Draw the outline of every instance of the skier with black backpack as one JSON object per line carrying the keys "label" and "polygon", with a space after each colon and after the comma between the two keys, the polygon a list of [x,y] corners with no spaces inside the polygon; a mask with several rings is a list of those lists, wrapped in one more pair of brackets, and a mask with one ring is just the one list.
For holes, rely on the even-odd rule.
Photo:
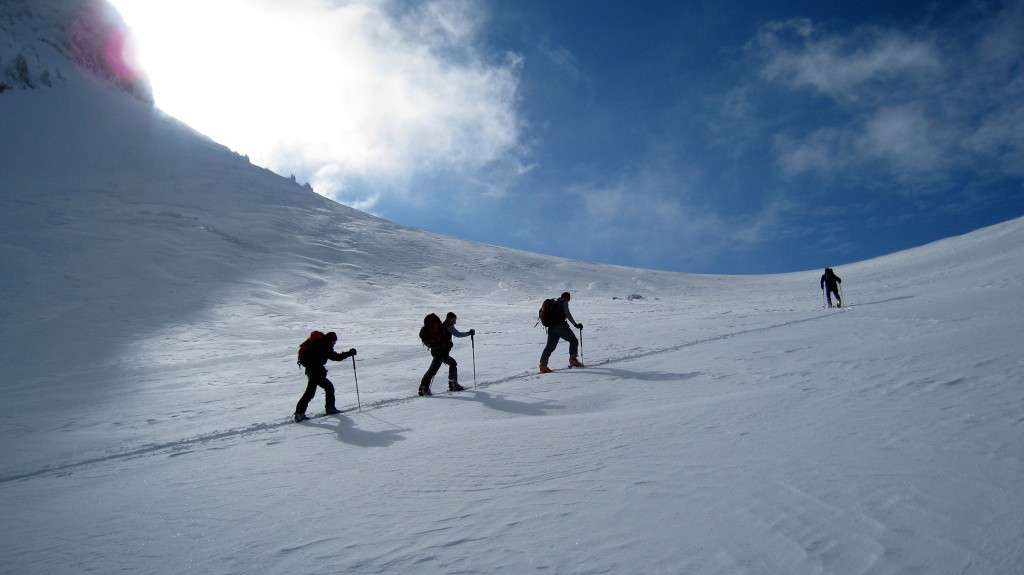
{"label": "skier with black backpack", "polygon": [[335,390],[333,384],[327,377],[328,371],[325,366],[328,360],[340,361],[356,355],[356,350],[352,348],[346,352],[339,353],[334,350],[334,346],[337,341],[337,334],[333,331],[326,333],[314,330],[310,335],[300,346],[297,360],[299,364],[304,367],[308,381],[305,391],[296,405],[294,416],[295,422],[300,422],[307,419],[305,412],[316,391],[317,387],[323,388],[325,395],[325,412],[329,415],[341,413],[335,406]]}
{"label": "skier with black backpack", "polygon": [[449,382],[449,391],[461,391],[466,389],[458,383],[457,361],[449,355],[453,345],[452,336],[459,337],[475,336],[475,330],[471,329],[467,332],[461,332],[455,326],[458,317],[450,311],[443,323],[435,313],[428,314],[424,319],[424,325],[420,328],[419,336],[423,345],[429,348],[432,359],[430,366],[423,376],[418,391],[418,396],[428,396],[432,395],[430,387],[433,378],[439,370],[442,363],[449,366],[448,378]]}
{"label": "skier with black backpack", "polygon": [[579,341],[569,326],[569,322],[578,329],[582,329],[583,324],[575,321],[569,309],[569,302],[572,295],[568,292],[563,292],[557,300],[553,299],[545,300],[538,314],[540,321],[547,329],[547,342],[540,359],[539,373],[548,373],[552,371],[547,365],[550,356],[553,352],[562,338],[569,342],[569,367],[584,367],[577,357]]}
{"label": "skier with black backpack", "polygon": [[842,303],[839,286],[842,282],[841,278],[837,276],[831,268],[826,268],[820,280],[820,287],[825,292],[827,304],[829,308],[833,307],[831,296],[834,294],[837,302],[837,307],[842,307]]}

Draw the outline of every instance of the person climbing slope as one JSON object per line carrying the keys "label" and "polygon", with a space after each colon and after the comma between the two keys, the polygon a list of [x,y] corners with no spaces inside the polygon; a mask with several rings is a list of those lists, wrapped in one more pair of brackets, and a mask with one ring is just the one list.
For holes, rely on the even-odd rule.
{"label": "person climbing slope", "polygon": [[449,355],[453,347],[452,336],[461,338],[475,335],[475,330],[471,329],[467,332],[461,332],[455,326],[457,319],[457,315],[449,311],[444,322],[434,313],[428,314],[424,319],[424,324],[420,331],[421,342],[430,349],[432,360],[428,369],[422,377],[418,391],[419,396],[428,396],[432,395],[430,387],[433,378],[439,370],[442,363],[449,366],[448,378],[449,384],[449,391],[461,391],[466,389],[458,383],[458,376],[457,361]]}
{"label": "person climbing slope", "polygon": [[560,297],[549,304],[542,306],[541,320],[547,329],[547,342],[540,359],[539,373],[548,373],[552,371],[548,366],[548,360],[562,338],[569,342],[569,367],[584,367],[577,357],[579,342],[569,325],[570,323],[578,329],[582,329],[583,324],[575,321],[569,309],[569,302],[572,295],[568,292],[563,292]]}
{"label": "person climbing slope", "polygon": [[832,301],[832,296],[834,293],[838,307],[843,307],[839,290],[839,285],[843,281],[834,272],[831,268],[825,268],[825,271],[820,280],[820,288],[825,291],[827,303],[829,308],[833,308]]}
{"label": "person climbing slope", "polygon": [[328,371],[325,366],[328,360],[340,361],[356,355],[356,350],[352,348],[346,352],[339,353],[334,350],[334,346],[337,341],[337,334],[332,331],[325,334],[319,331],[313,331],[309,337],[301,344],[298,354],[298,363],[305,368],[305,373],[307,377],[307,385],[295,408],[294,419],[297,423],[306,419],[305,412],[316,391],[317,387],[323,388],[325,395],[325,410],[328,415],[340,413],[335,404],[335,389],[332,383],[327,377]]}

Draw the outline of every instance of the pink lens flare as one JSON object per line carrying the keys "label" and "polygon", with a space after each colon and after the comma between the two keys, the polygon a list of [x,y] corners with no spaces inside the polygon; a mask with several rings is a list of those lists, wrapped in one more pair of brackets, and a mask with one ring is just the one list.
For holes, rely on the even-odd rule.
{"label": "pink lens flare", "polygon": [[78,65],[102,77],[131,82],[141,78],[143,74],[134,56],[134,50],[130,31],[118,13],[107,2],[87,2],[71,22],[68,29],[69,48],[73,59]]}

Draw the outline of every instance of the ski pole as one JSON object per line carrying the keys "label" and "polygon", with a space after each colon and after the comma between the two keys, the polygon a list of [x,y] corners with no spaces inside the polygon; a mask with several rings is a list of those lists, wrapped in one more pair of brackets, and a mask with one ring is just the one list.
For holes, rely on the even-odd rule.
{"label": "ski pole", "polygon": [[838,293],[839,298],[840,302],[839,300],[840,305],[841,305],[845,304],[845,299],[843,295],[841,284],[839,286],[838,284],[839,295]]}
{"label": "ski pole", "polygon": [[471,335],[471,343],[472,353],[473,369],[474,389],[477,389],[476,369],[475,358],[475,335]]}
{"label": "ski pole", "polygon": [[358,385],[358,380],[356,367],[355,356],[352,356],[352,364],[355,384],[355,388],[357,393],[357,402],[358,410],[361,414],[361,403]]}
{"label": "ski pole", "polygon": [[824,287],[822,287],[823,304],[823,308],[826,308],[827,306],[826,292]]}
{"label": "ski pole", "polygon": [[579,349],[579,357],[582,364],[583,352],[583,346],[582,325],[579,329],[578,327],[580,344]]}

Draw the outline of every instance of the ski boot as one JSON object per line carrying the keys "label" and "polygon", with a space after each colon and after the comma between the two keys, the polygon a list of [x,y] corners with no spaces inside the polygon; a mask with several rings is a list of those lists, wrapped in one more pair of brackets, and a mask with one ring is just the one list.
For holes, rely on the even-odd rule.
{"label": "ski boot", "polygon": [[430,390],[429,386],[420,386],[418,391],[418,395],[421,396],[432,396],[431,390]]}
{"label": "ski boot", "polygon": [[570,356],[569,363],[569,367],[571,368],[575,367],[576,368],[581,368],[585,366],[578,360],[576,356]]}
{"label": "ski boot", "polygon": [[333,415],[342,413],[342,412],[334,407],[330,407],[325,410],[326,415]]}
{"label": "ski boot", "polygon": [[539,370],[541,374],[551,373],[553,371],[546,365],[548,364],[541,363],[539,366]]}
{"label": "ski boot", "polygon": [[449,385],[449,391],[452,392],[457,392],[465,390],[465,387],[462,386],[458,383],[450,380]]}
{"label": "ski boot", "polygon": [[296,412],[294,415],[294,421],[296,422],[300,422],[304,421],[308,419],[305,413]]}

